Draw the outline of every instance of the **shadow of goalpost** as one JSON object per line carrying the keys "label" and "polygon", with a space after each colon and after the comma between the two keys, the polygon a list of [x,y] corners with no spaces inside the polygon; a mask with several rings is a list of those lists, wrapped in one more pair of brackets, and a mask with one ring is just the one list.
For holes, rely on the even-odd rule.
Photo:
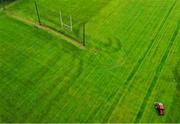
{"label": "shadow of goalpost", "polygon": [[80,38],[78,39],[65,32],[62,31],[65,30],[68,32],[71,32],[73,35],[73,19],[71,15],[69,16],[64,16],[61,10],[59,12],[59,24],[62,30],[59,30],[47,24],[42,22],[41,17],[39,10],[39,7],[36,0],[34,2],[36,14],[37,16],[38,24],[41,26],[45,26],[47,28],[48,26],[48,28],[64,35],[80,43],[85,47],[86,45],[86,24],[84,23],[82,23],[80,29],[82,28],[82,32],[81,37],[83,38],[78,37]]}

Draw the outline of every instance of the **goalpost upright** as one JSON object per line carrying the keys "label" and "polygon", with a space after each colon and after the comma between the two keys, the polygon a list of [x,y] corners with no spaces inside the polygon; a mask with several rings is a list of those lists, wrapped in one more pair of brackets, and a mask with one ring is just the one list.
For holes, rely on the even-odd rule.
{"label": "goalpost upright", "polygon": [[38,19],[39,25],[41,25],[41,21],[38,8],[36,0],[35,2],[34,0],[35,4],[36,12]]}
{"label": "goalpost upright", "polygon": [[85,22],[83,25],[83,46],[87,45],[86,44],[86,40],[85,33],[86,33]]}

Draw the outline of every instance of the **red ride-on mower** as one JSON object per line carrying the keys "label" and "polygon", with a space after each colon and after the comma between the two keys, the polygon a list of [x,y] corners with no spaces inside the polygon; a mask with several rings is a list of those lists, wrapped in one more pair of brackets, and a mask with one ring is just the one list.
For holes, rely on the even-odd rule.
{"label": "red ride-on mower", "polygon": [[164,105],[162,103],[158,102],[156,102],[155,105],[156,110],[158,111],[160,116],[163,116],[164,114]]}

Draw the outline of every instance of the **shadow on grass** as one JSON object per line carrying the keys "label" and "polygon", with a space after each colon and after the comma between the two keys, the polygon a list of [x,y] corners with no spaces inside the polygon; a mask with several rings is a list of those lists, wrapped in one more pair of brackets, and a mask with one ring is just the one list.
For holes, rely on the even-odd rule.
{"label": "shadow on grass", "polygon": [[8,5],[13,2],[17,0],[0,0],[0,9],[1,9],[5,10],[7,5]]}

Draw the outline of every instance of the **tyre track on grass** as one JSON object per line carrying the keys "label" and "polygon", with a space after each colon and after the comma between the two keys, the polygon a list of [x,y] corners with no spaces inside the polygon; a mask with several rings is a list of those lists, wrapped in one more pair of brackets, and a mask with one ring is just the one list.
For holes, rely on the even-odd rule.
{"label": "tyre track on grass", "polygon": [[[61,58],[60,54],[56,53],[55,55],[54,53],[54,56],[49,58],[46,62],[45,65],[40,66],[40,68],[38,70],[31,74],[30,78],[27,79],[28,83],[30,80],[33,84],[37,84],[38,85],[34,86],[34,93],[36,94],[41,86],[42,85],[42,81],[41,80],[51,71],[53,70],[50,68],[53,68],[57,66],[57,64]],[[32,113],[33,115],[33,111],[32,111],[34,107],[38,105],[37,102],[39,103],[39,101],[33,98],[34,103],[32,103],[32,104],[28,111],[24,114],[23,118],[20,118],[21,123],[23,120],[24,122],[24,118],[25,120],[29,117],[27,116],[31,116]],[[22,105],[26,103],[28,101],[29,97],[30,97],[33,95],[30,90],[28,93],[27,91],[28,96],[27,98],[23,100]],[[39,98],[41,100],[45,98],[47,94],[43,93],[46,95],[40,95]],[[56,87],[53,83],[51,84],[55,87]],[[57,71],[53,72],[54,73]]]}
{"label": "tyre track on grass", "polygon": [[124,84],[125,85],[123,89],[125,90],[123,91],[121,91],[117,90],[119,91],[115,94],[113,103],[112,104],[110,108],[107,113],[107,114],[103,120],[103,122],[108,122],[112,114],[119,102],[122,97],[123,94],[120,92],[125,92],[125,94],[128,90],[128,87],[131,85],[128,85],[131,80],[132,80],[134,76],[137,72],[142,64],[147,55],[149,51],[152,47],[155,42],[156,38],[157,38],[159,33],[162,29],[166,21],[170,15],[172,11],[176,4],[177,0],[176,0],[170,8],[168,12],[167,13],[167,14],[163,19],[158,29],[157,28],[157,32],[156,34],[153,38],[148,46],[148,47],[144,53],[142,57],[143,58],[140,58],[130,73],[127,79]]}
{"label": "tyre track on grass", "polygon": [[[30,113],[26,115],[29,115],[29,117],[26,116],[26,120],[30,120],[31,118],[34,114],[34,112],[36,116],[34,116],[35,118],[33,119],[37,121],[41,121],[43,117],[40,115],[47,115],[46,112],[50,111],[49,110],[52,106],[49,104],[53,103],[53,102],[55,98],[58,94],[59,93],[62,91],[63,92],[67,92],[65,91],[69,89],[67,87],[72,83],[67,83],[67,85],[60,86],[65,79],[66,78],[62,77],[65,75],[71,75],[68,73],[72,73],[71,72],[73,68],[72,68],[75,64],[73,63],[76,63],[74,58],[76,57],[71,57],[73,58],[69,64],[70,66],[71,64],[71,67],[65,71],[64,70],[64,74],[59,76],[52,79],[51,85],[47,87],[47,91],[54,91],[52,92],[44,92],[38,96],[38,98],[36,102],[34,103],[32,108],[36,106],[38,108],[40,108],[41,113],[45,113],[43,114],[40,114],[33,110],[33,109],[27,113]],[[59,71],[59,70],[58,68],[56,71],[55,69],[54,75],[56,75]],[[42,104],[44,101],[49,101],[48,103]],[[49,107],[43,107],[47,105]],[[46,109],[42,110],[44,109],[42,108],[48,108]],[[61,70],[63,69],[61,68],[59,69]],[[57,92],[58,87],[59,89]],[[41,86],[40,84],[39,88]],[[76,62],[79,63],[81,62]],[[83,64],[78,64],[81,65]],[[54,94],[54,98],[53,96]]]}
{"label": "tyre track on grass", "polygon": [[[93,118],[93,115],[95,117],[100,110],[101,112],[101,109],[104,103],[102,103],[98,106],[97,110],[96,110],[91,114],[91,118]],[[111,94],[108,96],[108,97],[106,102],[110,100],[108,99],[110,99],[115,95]],[[114,93],[118,92],[118,88],[117,87]],[[150,24],[148,22],[145,27]],[[87,122],[91,119],[89,119],[84,122]],[[143,39],[142,35],[141,38],[142,39]],[[136,48],[135,46],[134,48]],[[154,12],[154,14],[155,14],[155,13]],[[137,46],[137,45],[136,44],[136,46]],[[118,78],[117,77],[117,79],[118,79]],[[104,108],[104,107],[103,106],[103,108]],[[98,108],[99,108],[99,109],[98,110]]]}
{"label": "tyre track on grass", "polygon": [[[64,78],[59,80],[59,78],[55,79],[59,81],[59,82],[63,82],[65,81],[65,83],[62,83],[65,85],[61,86],[60,87],[60,88],[58,92],[54,94],[54,95],[49,101],[44,108],[48,108],[46,110],[42,111],[43,114],[41,115],[45,115],[45,118],[51,110],[52,109],[52,105],[56,104],[55,103],[54,101],[59,101],[57,100],[61,101],[60,99],[65,95],[74,84],[81,74],[83,69],[83,62],[81,60],[77,60],[77,68],[76,68],[73,67],[75,65],[73,62],[74,65],[73,66],[72,65],[73,68],[70,68],[69,69],[65,74],[66,75],[70,75],[72,77],[71,80],[66,81],[65,80]],[[40,119],[40,121],[44,122],[44,116],[41,116]],[[73,69],[74,68],[74,71]]]}
{"label": "tyre track on grass", "polygon": [[[110,95],[109,96],[107,101],[110,101],[108,100],[114,96],[113,94],[112,94]],[[145,28],[148,27],[149,23],[151,23],[151,21],[147,23],[145,27]],[[117,87],[114,93],[118,92],[118,88]],[[142,35],[140,38],[141,39],[143,39]],[[96,114],[93,114],[94,116],[98,113],[94,113]],[[121,97],[124,98],[124,95]],[[155,10],[154,15],[156,12]],[[97,112],[100,110],[98,108],[98,111]],[[134,48],[136,48],[135,46]],[[100,106],[102,106],[101,104]],[[152,17],[151,16],[151,18],[152,18]],[[154,19],[153,18],[153,20],[154,20]],[[152,20],[152,22],[153,22],[153,21]],[[158,24],[157,23],[157,25],[158,25]],[[143,32],[142,31],[142,33],[143,33]],[[136,44],[136,46],[137,46],[137,45]],[[106,115],[106,114],[105,113],[105,115]]]}
{"label": "tyre track on grass", "polygon": [[176,37],[179,31],[179,22],[178,20],[177,26],[175,30],[168,46],[163,56],[159,65],[156,70],[155,75],[147,92],[146,96],[145,96],[142,104],[141,105],[140,110],[137,115],[135,121],[137,123],[139,122],[142,117],[142,116],[144,112],[148,101],[157,82],[159,78],[165,64],[168,57],[170,51],[176,39]]}

